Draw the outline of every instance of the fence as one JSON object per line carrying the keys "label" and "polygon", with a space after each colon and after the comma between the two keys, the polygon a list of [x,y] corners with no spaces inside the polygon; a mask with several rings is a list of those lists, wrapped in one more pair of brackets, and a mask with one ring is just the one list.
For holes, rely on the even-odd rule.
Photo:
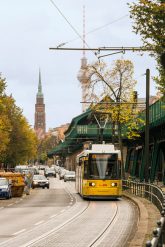
{"label": "fence", "polygon": [[165,195],[161,189],[158,186],[151,184],[142,183],[134,181],[123,180],[123,189],[128,191],[128,192],[133,194],[144,198],[152,202],[158,209],[160,213],[160,219],[157,223],[157,225],[156,229],[153,230],[153,237],[151,241],[147,241],[146,246],[147,247],[165,247]]}

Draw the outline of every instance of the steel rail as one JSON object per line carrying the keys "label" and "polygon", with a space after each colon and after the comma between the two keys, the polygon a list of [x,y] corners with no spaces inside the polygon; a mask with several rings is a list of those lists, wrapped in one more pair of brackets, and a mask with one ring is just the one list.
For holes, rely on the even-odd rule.
{"label": "steel rail", "polygon": [[92,241],[88,246],[89,247],[91,247],[98,243],[99,241],[106,233],[111,225],[114,221],[118,212],[118,207],[117,203],[115,203],[116,205],[116,210],[112,218],[108,224],[107,224],[103,230],[95,239],[95,240]]}
{"label": "steel rail", "polygon": [[21,246],[22,247],[29,247],[34,245],[32,244],[36,244],[40,241],[43,240],[48,237],[52,234],[53,234],[59,231],[68,225],[72,222],[73,222],[79,218],[80,216],[84,214],[89,207],[90,203],[91,202],[89,202],[86,208],[78,213],[74,216],[60,225],[56,227],[50,231],[42,235],[36,239],[32,240],[29,242]]}
{"label": "steel rail", "polygon": [[[39,241],[43,240],[52,234],[59,231],[60,230],[69,224],[74,221],[78,218],[89,208],[90,202],[88,202],[87,206],[82,210],[69,219],[52,229],[36,238],[29,241],[21,245],[21,247],[28,247],[33,246],[33,245],[38,243]],[[1,243],[0,242],[0,246],[4,246],[4,244],[9,246],[8,243],[12,240],[10,239],[5,241]],[[65,191],[74,198],[76,199],[72,194],[70,191],[65,188]],[[50,219],[44,223],[42,224],[47,224],[53,220],[54,219]],[[34,232],[34,228],[30,230],[25,233],[27,234],[31,232]],[[40,228],[40,224],[39,226],[36,226],[35,229]],[[17,237],[19,236],[15,236],[13,239],[13,242]],[[66,212],[66,211],[62,213],[59,214],[62,215]],[[77,204],[77,203],[73,206],[75,208]],[[58,216],[57,214],[56,219]],[[75,201],[77,202],[77,200]]]}

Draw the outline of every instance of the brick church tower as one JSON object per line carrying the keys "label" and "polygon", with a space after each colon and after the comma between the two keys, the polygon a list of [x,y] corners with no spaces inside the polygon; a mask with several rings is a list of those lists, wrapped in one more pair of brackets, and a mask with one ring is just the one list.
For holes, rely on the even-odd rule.
{"label": "brick church tower", "polygon": [[39,76],[38,91],[36,96],[35,113],[35,121],[34,128],[38,138],[40,139],[44,138],[46,130],[45,117],[45,110],[44,97],[42,91],[41,78],[41,74],[39,69]]}

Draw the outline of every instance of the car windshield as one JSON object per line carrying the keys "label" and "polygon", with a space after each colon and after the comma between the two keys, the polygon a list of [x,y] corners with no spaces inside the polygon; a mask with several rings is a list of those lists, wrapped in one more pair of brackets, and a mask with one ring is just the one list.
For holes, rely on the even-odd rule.
{"label": "car windshield", "polygon": [[0,186],[7,185],[8,184],[7,180],[3,179],[1,179],[0,182]]}
{"label": "car windshield", "polygon": [[54,168],[52,166],[51,168],[47,168],[46,171],[54,171]]}
{"label": "car windshield", "polygon": [[117,154],[90,154],[89,157],[89,166],[87,162],[84,163],[84,176],[85,178],[100,179],[114,179],[119,177],[118,171]]}
{"label": "car windshield", "polygon": [[75,175],[75,172],[74,171],[70,171],[65,174],[67,175]]}
{"label": "car windshield", "polygon": [[46,180],[46,177],[42,175],[34,175],[33,178],[33,180]]}

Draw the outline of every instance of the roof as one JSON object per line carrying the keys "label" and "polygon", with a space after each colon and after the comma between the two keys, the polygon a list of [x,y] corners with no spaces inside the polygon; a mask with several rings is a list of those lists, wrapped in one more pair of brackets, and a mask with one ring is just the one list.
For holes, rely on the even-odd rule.
{"label": "roof", "polygon": [[75,133],[75,127],[80,121],[86,117],[92,112],[91,109],[88,109],[87,111],[73,118],[68,128],[64,133],[66,138],[70,135]]}

